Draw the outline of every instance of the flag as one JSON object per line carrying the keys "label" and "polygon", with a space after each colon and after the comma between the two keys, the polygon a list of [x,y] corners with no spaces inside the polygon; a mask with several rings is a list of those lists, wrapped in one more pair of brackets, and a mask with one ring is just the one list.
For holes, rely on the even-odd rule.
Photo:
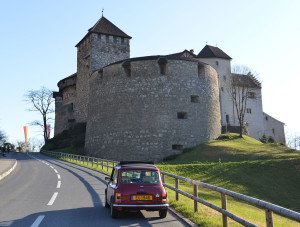
{"label": "flag", "polygon": [[47,133],[46,131],[47,135],[47,138],[50,139],[50,134],[51,126],[52,125],[48,124],[46,126]]}
{"label": "flag", "polygon": [[27,136],[28,130],[28,126],[24,126],[24,130],[25,140],[25,150],[26,152],[27,142]]}

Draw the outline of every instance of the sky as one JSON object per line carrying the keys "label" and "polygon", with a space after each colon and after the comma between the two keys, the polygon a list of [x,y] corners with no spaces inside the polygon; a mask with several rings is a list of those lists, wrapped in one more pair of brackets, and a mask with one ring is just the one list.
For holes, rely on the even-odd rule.
{"label": "sky", "polygon": [[103,8],[105,17],[131,37],[131,57],[169,54],[192,49],[197,53],[207,44],[219,47],[232,58],[232,65],[237,64],[245,65],[256,71],[262,84],[263,111],[286,124],[285,130],[289,133],[294,132],[300,135],[299,104],[300,69],[299,65],[300,41],[300,0],[287,0],[283,1],[273,0],[225,0],[212,0],[208,1],[198,0],[187,0],[183,1],[169,0],[160,1],[156,0],[147,1],[135,0],[128,1],[76,0],[12,0],[8,1],[0,1],[0,118],[0,129],[6,133],[10,142],[24,140],[23,126],[28,126],[28,138],[42,139],[42,132],[40,128],[30,126],[30,122],[42,118],[38,113],[27,111],[31,107],[24,100],[25,93],[30,90],[37,90],[44,86],[54,91],[58,91],[57,82],[77,71],[77,51],[75,46],[85,35],[88,29],[94,25],[101,16]]}

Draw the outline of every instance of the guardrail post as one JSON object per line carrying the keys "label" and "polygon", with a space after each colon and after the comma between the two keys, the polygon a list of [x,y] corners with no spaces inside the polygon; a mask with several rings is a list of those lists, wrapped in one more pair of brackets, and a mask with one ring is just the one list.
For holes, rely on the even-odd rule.
{"label": "guardrail post", "polygon": [[[197,197],[198,197],[198,186],[194,184],[193,187],[194,185],[194,196]],[[194,212],[198,212],[198,203],[195,199],[194,202]]]}
{"label": "guardrail post", "polygon": [[[221,197],[222,209],[227,210],[227,203],[226,194],[221,193]],[[228,222],[227,215],[223,214],[222,215],[223,223],[223,227],[228,227]]]}
{"label": "guardrail post", "polygon": [[107,173],[109,170],[109,161],[107,161]]}
{"label": "guardrail post", "polygon": [[92,158],[92,168],[94,164],[94,158]]}
{"label": "guardrail post", "polygon": [[99,161],[98,157],[96,160],[97,160],[97,168],[98,170]]}
{"label": "guardrail post", "polygon": [[[179,189],[179,179],[175,178],[175,188],[178,189]],[[176,201],[179,201],[179,194],[180,193],[176,192]]]}
{"label": "guardrail post", "polygon": [[162,174],[162,179],[163,185],[165,182],[165,176],[166,175]]}
{"label": "guardrail post", "polygon": [[272,211],[268,209],[265,210],[266,216],[266,226],[269,227],[273,227],[273,218]]}
{"label": "guardrail post", "polygon": [[104,167],[103,166],[104,161],[102,159],[102,171]]}

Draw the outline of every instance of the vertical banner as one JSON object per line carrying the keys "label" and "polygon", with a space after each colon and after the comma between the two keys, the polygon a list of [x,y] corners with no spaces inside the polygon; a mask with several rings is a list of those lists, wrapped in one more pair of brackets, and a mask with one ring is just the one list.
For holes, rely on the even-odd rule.
{"label": "vertical banner", "polygon": [[50,133],[51,125],[49,124],[46,125],[47,133],[47,138],[50,139]]}
{"label": "vertical banner", "polygon": [[27,136],[28,130],[28,126],[24,126],[24,130],[25,140],[25,151],[26,153],[27,143]]}

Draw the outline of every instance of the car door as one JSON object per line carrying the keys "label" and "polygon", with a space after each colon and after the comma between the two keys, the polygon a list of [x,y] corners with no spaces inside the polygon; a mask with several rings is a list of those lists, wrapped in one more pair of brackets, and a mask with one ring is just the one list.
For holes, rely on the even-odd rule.
{"label": "car door", "polygon": [[117,188],[118,173],[118,169],[114,168],[111,177],[112,175],[111,179],[108,184],[107,191],[107,200],[110,204],[111,200],[110,202],[112,196],[114,196],[114,192]]}

